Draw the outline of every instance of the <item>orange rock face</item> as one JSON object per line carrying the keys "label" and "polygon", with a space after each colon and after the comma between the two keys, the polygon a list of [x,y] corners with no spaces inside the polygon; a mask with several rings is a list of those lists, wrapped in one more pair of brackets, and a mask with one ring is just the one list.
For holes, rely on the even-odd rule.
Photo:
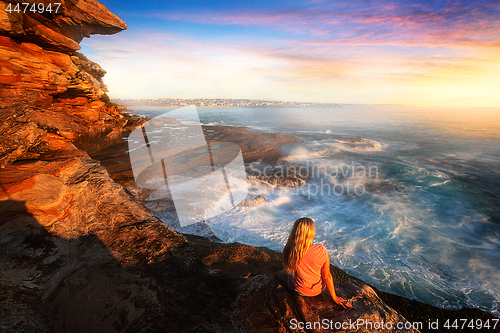
{"label": "orange rock face", "polygon": [[[62,1],[57,13],[53,12],[35,13],[21,10],[17,12],[12,10],[19,3],[15,1],[0,1],[0,107],[5,107],[18,103],[24,103],[46,108],[52,103],[63,99],[65,104],[71,104],[68,99],[83,97],[95,102],[104,96],[106,89],[102,81],[105,71],[98,65],[75,51],[80,49],[79,43],[83,37],[88,37],[92,34],[114,34],[126,28],[126,24],[98,2],[93,0]],[[51,2],[40,1],[46,5]]]}
{"label": "orange rock face", "polygon": [[[105,71],[98,65],[76,51],[82,38],[91,34],[112,34],[127,28],[126,24],[99,2],[92,0],[62,1],[57,12],[34,13],[28,10],[24,12],[14,10],[19,3],[15,1],[0,1],[0,107],[2,122],[0,145],[0,168],[8,166],[17,160],[43,157],[42,150],[45,155],[57,140],[67,140],[66,144],[91,151],[120,136],[121,129],[130,119],[118,113],[116,108],[107,104],[106,86],[102,82]],[[46,7],[50,2],[42,2]]]}
{"label": "orange rock face", "polygon": [[76,77],[79,70],[72,60],[70,55],[58,52],[45,50],[41,47],[35,44],[29,43],[18,43],[9,37],[0,36],[0,63],[3,65],[0,73],[0,106],[5,107],[19,102],[40,104],[48,98],[64,92],[68,89],[72,79]]}
{"label": "orange rock face", "polygon": [[[80,49],[79,43],[83,37],[90,37],[91,34],[113,34],[118,32],[127,28],[126,23],[112,13],[102,4],[94,0],[80,0],[74,1],[60,0],[61,5],[57,9],[57,13],[55,13],[56,8],[51,8],[53,12],[45,11],[41,14],[32,12],[28,10],[24,11],[22,5],[19,13],[13,10],[7,11],[8,5],[12,10],[21,1],[0,1],[0,34],[32,41],[47,48],[60,50],[66,52]],[[37,3],[43,3],[46,7],[51,1],[38,1]]]}

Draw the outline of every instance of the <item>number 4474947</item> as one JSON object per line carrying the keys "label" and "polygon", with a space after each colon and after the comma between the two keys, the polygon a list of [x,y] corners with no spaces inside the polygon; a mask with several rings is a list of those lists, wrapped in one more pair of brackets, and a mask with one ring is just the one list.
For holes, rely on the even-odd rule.
{"label": "number 4474947", "polygon": [[43,3],[18,3],[14,6],[11,2],[6,6],[5,10],[10,13],[14,12],[18,13],[23,12],[23,13],[30,12],[37,13],[41,14],[46,12],[53,13],[57,13],[62,3],[49,3],[47,6]]}
{"label": "number 4474947", "polygon": [[495,330],[499,321],[499,318],[493,318],[490,324],[490,318],[484,321],[480,319],[456,319],[453,321],[448,318],[443,326],[447,329],[459,329],[463,330],[465,329],[476,330],[474,329],[481,330]]}

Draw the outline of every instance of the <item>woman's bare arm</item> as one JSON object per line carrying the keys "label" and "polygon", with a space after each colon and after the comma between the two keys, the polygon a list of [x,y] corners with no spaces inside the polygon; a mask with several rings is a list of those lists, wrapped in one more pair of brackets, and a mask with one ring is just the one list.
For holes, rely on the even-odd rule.
{"label": "woman's bare arm", "polygon": [[333,282],[333,278],[330,271],[330,260],[328,255],[327,259],[321,269],[321,272],[322,278],[325,283],[332,298],[334,302],[344,307],[345,308],[351,308],[352,306],[348,301],[340,297],[336,296],[336,295]]}

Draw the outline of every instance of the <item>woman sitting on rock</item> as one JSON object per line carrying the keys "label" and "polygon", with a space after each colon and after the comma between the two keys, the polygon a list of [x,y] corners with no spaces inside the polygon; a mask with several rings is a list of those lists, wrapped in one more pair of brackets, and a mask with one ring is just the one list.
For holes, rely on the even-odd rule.
{"label": "woman sitting on rock", "polygon": [[315,226],[313,220],[309,218],[301,218],[296,220],[283,252],[283,263],[288,274],[288,285],[290,289],[302,296],[315,296],[321,294],[324,289],[327,288],[334,302],[346,308],[351,308],[351,304],[346,300],[336,295],[330,270],[330,260],[326,249],[323,245],[317,244],[312,244],[315,234]]}

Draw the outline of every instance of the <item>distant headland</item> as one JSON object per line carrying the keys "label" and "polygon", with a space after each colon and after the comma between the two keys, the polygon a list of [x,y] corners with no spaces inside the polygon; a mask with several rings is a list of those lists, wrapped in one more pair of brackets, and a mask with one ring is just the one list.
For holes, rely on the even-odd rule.
{"label": "distant headland", "polygon": [[337,103],[328,103],[306,102],[284,101],[261,100],[245,99],[234,99],[212,98],[176,99],[178,98],[161,98],[157,99],[141,99],[137,100],[131,99],[112,99],[113,103],[130,107],[149,107],[147,106],[179,107],[191,105],[195,105],[198,107],[208,107],[212,108],[221,107],[301,107],[319,107],[340,108],[344,105]]}

